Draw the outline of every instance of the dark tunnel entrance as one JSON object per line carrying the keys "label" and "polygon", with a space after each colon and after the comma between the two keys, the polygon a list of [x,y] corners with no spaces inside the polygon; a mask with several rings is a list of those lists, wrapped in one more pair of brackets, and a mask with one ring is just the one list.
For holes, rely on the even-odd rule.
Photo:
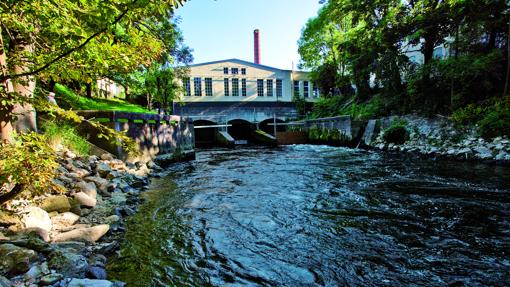
{"label": "dark tunnel entrance", "polygon": [[[267,119],[259,123],[259,129],[271,135],[274,135],[274,127],[272,124],[274,123],[274,119]],[[286,126],[277,126],[276,128],[277,132],[282,132],[286,130]],[[279,119],[276,119],[276,123],[284,123],[284,121]]]}
{"label": "dark tunnel entrance", "polygon": [[218,128],[213,127],[209,128],[199,128],[202,126],[206,126],[217,125],[217,123],[207,120],[196,120],[193,122],[195,129],[194,128],[195,136],[195,146],[198,147],[211,147],[215,145],[216,141],[216,133]]}
{"label": "dark tunnel entrance", "polygon": [[236,119],[237,120],[232,120],[228,122],[228,124],[232,125],[228,127],[228,132],[231,137],[238,143],[250,143],[251,140],[252,142],[252,132],[254,129],[254,125],[246,120]]}

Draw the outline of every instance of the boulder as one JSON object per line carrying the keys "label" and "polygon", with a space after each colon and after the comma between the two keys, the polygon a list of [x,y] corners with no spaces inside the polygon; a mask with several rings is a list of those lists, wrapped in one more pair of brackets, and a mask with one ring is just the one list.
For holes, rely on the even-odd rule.
{"label": "boulder", "polygon": [[110,161],[115,159],[113,157],[112,154],[106,153],[105,153],[100,156],[101,160],[106,160]]}
{"label": "boulder", "polygon": [[20,233],[25,234],[29,234],[33,233],[34,234],[44,241],[48,243],[50,239],[49,235],[49,231],[41,228],[35,227],[30,227],[32,228],[27,228],[20,230]]}
{"label": "boulder", "polygon": [[12,282],[6,278],[0,275],[0,287],[9,287],[13,286]]}
{"label": "boulder", "polygon": [[34,282],[44,275],[50,273],[47,262],[43,262],[42,264],[36,264],[31,267],[23,276],[24,280],[30,282]]}
{"label": "boulder", "polygon": [[83,192],[92,198],[96,198],[97,194],[97,191],[96,186],[94,182],[87,182],[81,181],[77,183],[76,182],[75,187],[76,189]]}
{"label": "boulder", "polygon": [[67,286],[70,287],[112,287],[115,285],[111,282],[106,280],[88,279],[83,279],[73,278],[69,283]]}
{"label": "boulder", "polygon": [[101,177],[106,178],[112,171],[111,167],[108,164],[104,163],[99,163],[96,167],[95,169],[96,171]]}
{"label": "boulder", "polygon": [[51,196],[46,198],[41,202],[40,207],[46,211],[47,212],[51,212],[55,211],[60,213],[69,211],[71,208],[71,206],[67,197],[67,196],[63,195],[60,195],[56,196]]}
{"label": "boulder", "polygon": [[62,279],[63,279],[63,275],[58,273],[52,273],[41,277],[40,279],[40,283],[44,286],[46,286],[54,284],[58,281]]}
{"label": "boulder", "polygon": [[31,207],[29,213],[24,216],[22,221],[25,228],[39,228],[49,232],[52,228],[52,223],[50,218],[47,212],[44,210],[38,207]]}
{"label": "boulder", "polygon": [[81,206],[92,207],[96,206],[97,202],[96,198],[93,198],[89,196],[83,192],[79,192],[74,195],[74,198]]}
{"label": "boulder", "polygon": [[71,248],[63,248],[62,250],[58,250],[50,254],[48,262],[50,268],[55,270],[59,273],[66,277],[83,277],[88,269],[88,264],[86,259],[82,254],[77,254],[75,250]]}
{"label": "boulder", "polygon": [[76,223],[80,217],[80,216],[77,215],[71,212],[66,212],[52,217],[51,220],[54,227],[54,229],[58,229],[64,227],[70,226]]}
{"label": "boulder", "polygon": [[99,266],[91,266],[87,272],[87,277],[93,279],[105,279],[108,277],[104,268]]}
{"label": "boulder", "polygon": [[482,146],[479,146],[474,149],[475,153],[476,151],[476,156],[481,159],[491,159],[492,157],[492,151],[486,147]]}
{"label": "boulder", "polygon": [[0,244],[0,273],[13,276],[14,275],[18,275],[24,273],[28,271],[31,264],[36,261],[37,257],[37,253],[32,250],[7,243],[8,244]]}
{"label": "boulder", "polygon": [[19,224],[20,221],[19,220],[14,214],[11,214],[7,212],[0,210],[0,226],[9,227],[7,226],[15,225]]}
{"label": "boulder", "polygon": [[96,187],[100,190],[107,190],[109,182],[109,181],[103,178],[95,176],[90,176],[83,179],[86,181],[95,183]]}
{"label": "boulder", "polygon": [[53,242],[75,241],[90,242],[95,242],[108,232],[110,226],[104,223],[103,225],[99,225],[92,227],[84,228],[80,228],[70,231],[58,234],[53,238]]}

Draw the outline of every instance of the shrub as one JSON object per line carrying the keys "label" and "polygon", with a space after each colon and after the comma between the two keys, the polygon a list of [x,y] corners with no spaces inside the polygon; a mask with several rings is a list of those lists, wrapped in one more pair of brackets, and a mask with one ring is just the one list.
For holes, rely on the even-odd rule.
{"label": "shrub", "polygon": [[483,138],[488,139],[503,135],[510,136],[510,110],[502,110],[498,111],[493,111],[487,114],[479,123],[479,133]]}
{"label": "shrub", "polygon": [[471,104],[463,108],[458,109],[452,113],[452,121],[456,124],[460,125],[464,125],[474,123],[479,121],[485,117],[487,109],[488,108],[478,105]]}
{"label": "shrub", "polygon": [[58,144],[61,144],[72,150],[74,152],[80,155],[87,155],[90,150],[90,144],[84,138],[79,135],[74,127],[67,123],[50,121],[46,121],[43,126],[43,129],[48,140],[49,144],[54,146]]}
{"label": "shrub", "polygon": [[406,127],[406,125],[405,121],[397,121],[391,124],[391,126],[384,130],[383,138],[385,142],[389,143],[398,144],[402,144],[406,142],[409,138],[409,133]]}
{"label": "shrub", "polygon": [[0,144],[0,190],[4,191],[0,194],[0,204],[12,199],[21,194],[28,196],[38,195],[51,191],[56,191],[63,192],[62,188],[54,183],[55,171],[58,166],[55,153],[48,144],[45,136],[35,133],[27,133],[29,134],[16,135],[12,144]]}

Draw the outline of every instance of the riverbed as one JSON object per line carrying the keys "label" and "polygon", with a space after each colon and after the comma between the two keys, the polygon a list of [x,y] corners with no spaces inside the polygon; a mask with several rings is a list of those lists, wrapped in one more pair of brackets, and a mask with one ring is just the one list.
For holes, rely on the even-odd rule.
{"label": "riverbed", "polygon": [[153,181],[137,214],[131,217],[126,225],[127,231],[119,255],[110,259],[108,277],[127,282],[129,286],[470,286],[508,286],[510,278],[510,167],[462,162],[425,160],[379,152],[325,146],[298,145],[275,148],[250,147],[227,150],[205,150],[197,152],[197,161],[173,165],[164,177]]}

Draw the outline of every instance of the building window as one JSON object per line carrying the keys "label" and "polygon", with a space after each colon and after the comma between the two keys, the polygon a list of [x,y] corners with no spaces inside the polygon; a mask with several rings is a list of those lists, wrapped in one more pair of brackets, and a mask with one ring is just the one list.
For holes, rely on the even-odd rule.
{"label": "building window", "polygon": [[241,94],[244,98],[245,97],[247,96],[247,92],[246,79],[241,79]]}
{"label": "building window", "polygon": [[237,75],[238,73],[239,75],[239,69],[237,68],[231,68],[231,74]]}
{"label": "building window", "polygon": [[184,78],[183,81],[183,87],[185,92],[185,96],[191,96],[191,89],[190,82],[190,78]]}
{"label": "building window", "polygon": [[318,97],[319,95],[319,90],[317,84],[313,84],[313,97]]}
{"label": "building window", "polygon": [[232,96],[239,96],[239,79],[235,78],[233,78],[232,81]]}
{"label": "building window", "polygon": [[229,96],[229,80],[230,79],[226,78],[224,80],[224,96]]}
{"label": "building window", "polygon": [[264,92],[263,79],[257,79],[257,95],[258,97],[262,97],[264,96]]}
{"label": "building window", "polygon": [[213,96],[212,87],[212,78],[205,78],[205,95],[208,96]]}
{"label": "building window", "polygon": [[283,92],[282,89],[282,81],[281,79],[277,79],[276,82],[276,96],[278,97],[282,97]]}
{"label": "building window", "polygon": [[228,70],[230,70],[226,67],[224,67],[223,70],[224,74],[228,74]]}
{"label": "building window", "polygon": [[242,75],[246,75],[246,68],[241,68],[241,73]]}
{"label": "building window", "polygon": [[194,80],[194,95],[197,96],[202,96],[202,92],[201,79],[200,77],[195,77]]}
{"label": "building window", "polygon": [[273,95],[273,80],[269,79],[266,81],[267,95],[268,97],[272,97]]}
{"label": "building window", "polygon": [[309,83],[308,81],[304,81],[303,83],[304,89],[304,97],[307,98],[309,97]]}
{"label": "building window", "polygon": [[299,81],[294,81],[294,97],[298,97],[300,96],[300,92]]}

